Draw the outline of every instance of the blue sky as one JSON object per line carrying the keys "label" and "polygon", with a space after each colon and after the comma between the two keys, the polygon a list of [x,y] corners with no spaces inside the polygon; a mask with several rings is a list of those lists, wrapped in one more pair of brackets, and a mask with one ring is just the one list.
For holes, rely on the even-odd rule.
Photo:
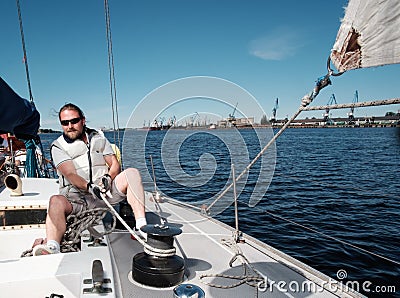
{"label": "blue sky", "polygon": [[[137,118],[138,127],[154,116],[154,111],[141,111],[140,117],[134,113],[135,108],[150,92],[170,82],[193,76],[208,76],[222,79],[236,84],[251,94],[269,118],[276,98],[280,98],[277,118],[289,117],[298,110],[301,97],[311,91],[317,78],[326,74],[326,62],[335,39],[346,1],[308,1],[286,0],[277,1],[197,0],[141,1],[109,0],[119,120],[120,126],[124,127],[132,114]],[[41,127],[59,129],[58,118],[53,114],[66,102],[74,102],[83,108],[88,121],[88,125],[95,128],[112,126],[111,104],[104,9],[104,3],[100,0],[77,1],[20,0],[34,101],[41,114]],[[359,91],[359,101],[393,98],[399,97],[398,77],[400,72],[399,64],[383,67],[351,71],[333,79],[333,85],[324,89],[313,104],[318,105],[327,104],[332,93],[339,104],[352,102],[355,90]],[[2,29],[2,38],[0,64],[0,75],[22,97],[29,98],[24,67],[16,4],[14,0],[1,0],[0,5],[0,25]],[[193,100],[186,104],[169,108],[164,116],[168,117],[174,114],[178,118],[198,112],[213,112],[224,117],[233,112],[234,98],[230,105],[211,108],[208,103]],[[355,109],[355,116],[383,115],[388,111],[398,112],[399,105],[374,108]],[[321,116],[323,111],[300,113],[300,118]],[[344,116],[348,111],[333,110],[331,116]],[[244,109],[245,102],[239,102],[238,110]],[[261,115],[252,115],[258,123]]]}

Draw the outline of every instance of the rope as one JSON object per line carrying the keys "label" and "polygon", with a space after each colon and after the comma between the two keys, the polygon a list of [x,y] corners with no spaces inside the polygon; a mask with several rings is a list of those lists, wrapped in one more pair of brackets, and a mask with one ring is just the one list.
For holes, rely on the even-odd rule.
{"label": "rope", "polygon": [[[114,214],[131,234],[133,236],[139,241],[139,243],[143,245],[145,252],[151,255],[161,257],[173,256],[176,252],[176,248],[174,247],[170,249],[158,249],[153,247],[149,245],[138,236],[136,232],[132,230],[113,208],[106,198],[106,194],[100,193],[100,197],[106,204]],[[132,187],[129,182],[127,191],[131,191],[137,201],[140,203],[142,202]],[[155,197],[154,202],[157,210],[162,210],[157,200],[157,197]],[[161,223],[163,224],[165,222],[161,215],[159,211],[158,215]],[[130,181],[126,171],[124,173],[127,181]],[[111,193],[107,192],[107,196],[111,197]],[[157,196],[157,191],[154,195]]]}
{"label": "rope", "polygon": [[114,138],[114,143],[116,143],[118,147],[121,151],[121,164],[122,162],[122,150],[120,136],[120,132],[118,112],[117,102],[116,87],[115,75],[114,68],[114,61],[112,45],[112,41],[110,19],[110,14],[108,0],[104,0],[105,17],[106,27],[106,31],[108,54],[109,77],[110,83],[111,102],[112,108],[112,115]]}
{"label": "rope", "polygon": [[[95,208],[90,210],[85,210],[75,215],[69,215],[66,220],[67,224],[67,228],[62,241],[60,245],[60,250],[62,253],[71,252],[75,252],[80,251],[80,244],[82,232],[86,230],[99,223],[105,216],[109,208]],[[115,229],[116,221],[114,216],[113,219],[113,224],[111,228],[99,234],[101,237],[110,233]],[[32,256],[33,248],[27,250],[22,253],[21,257],[25,257]]]}
{"label": "rope", "polygon": [[24,57],[24,61],[26,74],[28,87],[30,98],[31,103],[33,104],[33,97],[31,87],[29,72],[27,55],[25,43],[23,28],[22,18],[19,0],[16,0],[17,7],[18,11],[19,22],[21,38],[23,51]]}
{"label": "rope", "polygon": [[150,255],[152,255],[158,257],[165,257],[174,256],[176,253],[176,248],[174,248],[167,250],[163,249],[159,249],[152,247],[146,243],[144,241],[144,252],[145,252]]}
{"label": "rope", "polygon": [[[238,182],[266,151],[284,131],[296,118],[314,99],[319,93],[321,89],[332,83],[329,78],[330,74],[326,74],[328,75],[318,78],[314,87],[312,91],[308,94],[303,97],[301,101],[301,105],[296,112],[284,125],[265,146],[250,163],[236,178],[235,181]],[[215,204],[215,203],[227,193],[233,185],[233,181],[206,209],[207,213]]]}
{"label": "rope", "polygon": [[[255,297],[257,297],[258,289],[260,286],[265,287],[265,280],[263,276],[248,260],[244,255],[239,247],[236,242],[231,239],[228,240],[223,238],[221,239],[221,243],[231,249],[234,253],[234,255],[229,262],[229,266],[232,267],[233,263],[239,258],[241,259],[241,262],[243,273],[242,275],[216,274],[203,274],[199,277],[202,283],[211,287],[219,288],[224,289],[228,289],[236,287],[245,284],[255,288]],[[239,280],[229,285],[225,285],[210,283],[203,280],[206,278],[220,278],[234,280]]]}
{"label": "rope", "polygon": [[[116,217],[120,221],[129,232],[144,248],[145,252],[151,255],[159,257],[166,257],[175,255],[176,251],[175,247],[168,249],[159,249],[149,245],[133,230],[129,226],[122,218],[108,201],[105,194],[99,192],[98,198],[103,200],[108,208],[97,208],[89,210],[85,210],[75,215],[69,215],[67,218],[67,228],[60,246],[60,250],[62,253],[67,252],[74,252],[79,251],[80,237],[83,231],[84,231],[101,221],[105,216],[108,210],[110,211],[113,217],[113,226],[108,230],[103,233],[99,233],[103,236],[108,234],[115,230],[116,222]],[[22,253],[21,257],[32,256],[33,249],[31,248]],[[111,196],[111,195],[108,191],[108,195]]]}
{"label": "rope", "polygon": [[[122,218],[116,211],[108,201],[105,194],[101,193],[100,194],[99,198],[101,198],[105,203],[108,207],[110,212],[115,216],[128,231],[132,236],[134,236],[137,241],[144,247],[144,251],[149,254],[155,256],[162,257],[166,257],[175,255],[176,251],[176,248],[174,247],[170,249],[161,249],[155,248],[149,245],[132,229],[130,227]],[[110,192],[107,196],[111,196]]]}
{"label": "rope", "polygon": [[[96,208],[89,210],[85,210],[81,212],[76,215],[69,215],[67,219],[67,229],[64,235],[63,240],[61,243],[61,252],[70,252],[79,251],[80,237],[82,232],[95,225],[99,223],[105,216],[107,214],[108,208]],[[115,229],[116,221],[113,216],[113,225],[110,229],[100,233],[101,237],[110,233]]]}

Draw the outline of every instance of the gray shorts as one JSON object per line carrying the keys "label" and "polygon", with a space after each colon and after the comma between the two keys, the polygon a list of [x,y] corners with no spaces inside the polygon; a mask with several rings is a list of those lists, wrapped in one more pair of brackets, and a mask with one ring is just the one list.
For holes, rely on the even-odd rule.
{"label": "gray shorts", "polygon": [[[69,191],[67,194],[63,194],[71,204],[73,208],[71,214],[74,215],[86,210],[97,208],[103,208],[107,206],[105,202],[102,200],[94,197],[90,194],[81,193]],[[114,180],[112,184],[111,193],[112,197],[107,197],[108,202],[112,205],[114,205],[126,199],[126,195],[121,192],[117,187]]]}

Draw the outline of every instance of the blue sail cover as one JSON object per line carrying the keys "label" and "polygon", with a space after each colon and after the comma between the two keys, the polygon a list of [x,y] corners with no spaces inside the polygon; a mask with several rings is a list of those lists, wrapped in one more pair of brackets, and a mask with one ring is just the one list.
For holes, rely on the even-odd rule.
{"label": "blue sail cover", "polygon": [[33,103],[32,103],[16,94],[6,82],[0,77],[0,133],[13,133],[17,138],[24,139],[29,139],[33,138],[37,135],[40,124],[40,115]]}

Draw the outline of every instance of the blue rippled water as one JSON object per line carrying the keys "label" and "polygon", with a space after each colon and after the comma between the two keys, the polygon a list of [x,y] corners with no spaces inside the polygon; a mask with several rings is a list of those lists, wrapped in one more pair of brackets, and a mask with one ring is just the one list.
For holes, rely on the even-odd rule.
{"label": "blue rippled water", "polygon": [[[400,297],[400,235],[400,194],[400,128],[312,128],[306,129],[288,129],[277,139],[276,147],[266,152],[264,163],[256,162],[245,182],[239,183],[241,190],[239,198],[240,229],[245,232],[317,269],[333,278],[338,279],[337,273],[346,271],[347,276],[342,282],[356,281],[361,285],[371,283],[368,287],[369,292],[359,290],[369,297]],[[208,198],[217,196],[231,181],[231,163],[235,161],[236,175],[250,162],[272,136],[267,133],[259,135],[259,130],[240,130],[184,131],[179,130],[159,131],[127,131],[124,136],[123,154],[125,167],[132,166],[141,169],[146,190],[152,190],[150,154],[152,156],[158,188],[165,194],[180,200],[196,204]],[[213,216],[234,227],[234,212],[231,206]],[[379,294],[374,291],[378,287],[396,287],[396,293]],[[250,208],[247,203],[252,194],[263,196],[256,206]],[[232,202],[229,198],[224,200],[221,210]],[[232,191],[225,196],[232,196]]]}

